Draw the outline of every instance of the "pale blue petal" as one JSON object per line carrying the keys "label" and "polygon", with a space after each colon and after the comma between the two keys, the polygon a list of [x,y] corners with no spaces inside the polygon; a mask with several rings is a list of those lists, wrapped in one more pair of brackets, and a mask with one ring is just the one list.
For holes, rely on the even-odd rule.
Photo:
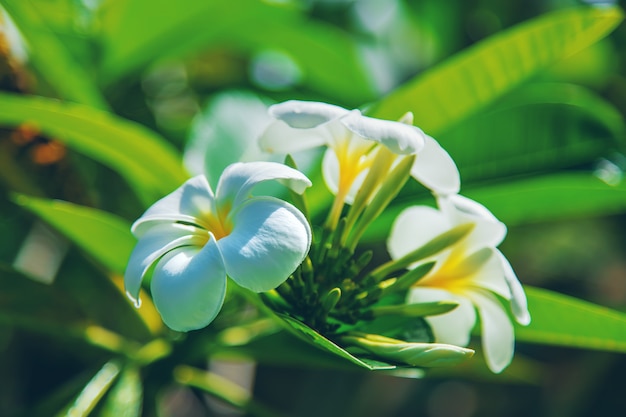
{"label": "pale blue petal", "polygon": [[215,211],[213,193],[205,177],[200,175],[188,180],[180,187],[170,194],[164,197],[151,206],[132,226],[132,232],[139,238],[144,234],[151,224],[162,222],[173,222],[180,221],[188,223],[197,224],[203,226],[201,220],[202,216]]}
{"label": "pale blue petal", "polygon": [[511,308],[517,322],[522,325],[527,325],[530,323],[531,319],[528,309],[526,296],[523,288],[509,262],[500,251],[496,251],[499,258],[502,263],[502,265],[504,272],[504,276],[511,292]]}
{"label": "pale blue petal", "polygon": [[271,106],[268,111],[271,116],[286,123],[293,128],[304,129],[310,129],[336,119],[344,115],[349,113],[349,110],[330,104],[318,102],[300,101],[292,100]]}
{"label": "pale blue petal", "polygon": [[232,222],[235,226],[231,234],[223,238],[218,242],[226,267],[227,274],[242,287],[258,292],[270,290],[284,282],[303,260],[308,252],[311,242],[311,232],[306,218],[293,206],[283,201],[270,197],[255,197],[245,202],[236,212],[232,213]]}
{"label": "pale blue petal", "polygon": [[351,112],[340,120],[349,130],[363,138],[372,140],[382,144],[388,148],[393,152],[399,154],[413,154],[420,151],[424,145],[425,136],[423,132],[415,126],[411,126],[403,123],[372,118],[364,116],[357,110]]}
{"label": "pale blue petal", "polygon": [[514,330],[511,322],[500,301],[488,291],[472,292],[471,297],[478,310],[481,323],[481,330],[482,344],[486,361],[489,368],[495,373],[499,373],[510,364],[514,353]]}
{"label": "pale blue petal", "polygon": [[425,143],[423,148],[417,153],[417,157],[411,170],[411,175],[419,182],[437,194],[454,194],[459,192],[460,188],[460,175],[455,163],[447,152],[440,146],[438,142],[429,136],[424,135]]}
{"label": "pale blue petal", "polygon": [[202,328],[208,325],[218,314],[224,302],[226,287],[226,274],[223,261],[214,239],[212,238],[203,248],[191,247],[184,247],[171,251],[160,259],[155,268],[151,285],[151,289],[154,303],[164,322],[169,327],[178,331],[188,331]]}
{"label": "pale blue petal", "polygon": [[125,288],[128,295],[138,306],[139,302],[139,294],[142,280],[149,269],[159,258],[168,252],[179,247],[202,244],[203,240],[201,234],[206,232],[192,226],[173,223],[159,223],[151,227],[142,235],[130,256],[125,273],[124,278]]}
{"label": "pale blue petal", "polygon": [[282,164],[273,162],[249,162],[245,163],[238,163],[232,164],[225,169],[220,178],[216,191],[217,205],[228,205],[234,209],[246,199],[249,198],[252,188],[261,182],[273,180],[277,180],[289,188],[298,193],[302,193],[307,187],[311,186],[310,180],[303,174],[299,171]]}

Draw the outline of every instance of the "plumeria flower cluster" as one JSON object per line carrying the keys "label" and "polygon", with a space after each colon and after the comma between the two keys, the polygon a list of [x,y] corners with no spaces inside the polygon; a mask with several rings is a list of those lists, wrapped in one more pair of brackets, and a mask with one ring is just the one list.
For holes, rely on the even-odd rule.
{"label": "plumeria flower cluster", "polygon": [[[235,163],[224,170],[214,193],[203,175],[195,177],[151,207],[133,226],[132,230],[139,240],[131,257],[125,277],[127,292],[137,301],[143,279],[150,275],[152,298],[165,323],[174,330],[186,331],[205,327],[216,317],[224,302],[227,279],[260,295],[264,303],[280,315],[295,320],[352,353],[405,366],[438,366],[456,363],[471,357],[474,352],[466,347],[479,320],[486,362],[492,372],[501,372],[512,360],[514,345],[513,319],[524,326],[530,322],[524,291],[507,260],[497,248],[506,235],[506,227],[481,205],[460,195],[460,176],[452,158],[435,140],[413,125],[410,112],[397,122],[366,117],[358,110],[349,110],[325,103],[290,101],[269,107],[273,122],[260,134],[259,145],[264,151],[285,154],[290,166],[267,162]],[[408,181],[417,181],[434,195],[437,208],[418,206],[406,208],[397,218],[389,234],[385,254],[375,257],[372,249],[364,250],[358,244],[365,231],[387,208]],[[305,189],[312,184],[296,167],[290,155],[321,147],[325,148],[321,169],[326,187],[334,194],[323,221],[316,224],[309,215]],[[252,195],[252,189],[261,182],[279,181],[292,191],[291,204],[275,197]],[[377,265],[373,263],[387,255],[389,259]]]}

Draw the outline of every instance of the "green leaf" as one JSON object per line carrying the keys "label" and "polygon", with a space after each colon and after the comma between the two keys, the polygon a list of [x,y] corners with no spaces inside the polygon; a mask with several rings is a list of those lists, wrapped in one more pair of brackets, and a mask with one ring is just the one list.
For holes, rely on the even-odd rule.
{"label": "green leaf", "polygon": [[493,36],[458,54],[447,61],[408,82],[374,105],[368,113],[376,117],[398,120],[407,110],[415,114],[415,124],[430,134],[438,135],[464,118],[474,113],[539,71],[564,58],[600,40],[614,29],[623,20],[623,12],[617,7],[582,7],[549,13]]}
{"label": "green leaf", "polygon": [[80,322],[82,314],[79,304],[68,294],[62,291],[56,286],[52,286],[37,282],[30,279],[6,265],[0,264],[0,321],[13,326],[17,326],[29,329],[40,330],[47,333],[57,334]]}
{"label": "green leaf", "polygon": [[57,414],[57,417],[65,416],[78,417],[87,417],[93,409],[107,392],[121,371],[121,367],[116,361],[109,361],[101,368],[87,384],[77,397],[73,403],[69,405],[67,409]]}
{"label": "green leaf", "polygon": [[[340,363],[354,364],[369,370],[395,369],[397,366],[384,362],[367,358],[360,358],[350,353],[305,324],[300,321],[285,314],[275,312],[271,309],[260,299],[258,295],[242,288],[231,285],[231,288],[239,292],[262,312],[273,320],[282,328],[300,341],[304,342],[307,346],[314,347],[331,358],[314,358],[324,364],[331,364],[331,366],[341,366],[341,364],[337,365],[335,359],[340,359]],[[270,337],[263,337],[262,340],[261,358],[275,358],[276,351],[280,352],[280,348],[274,349],[272,339],[274,339],[274,334],[270,334]],[[246,354],[256,357],[256,352],[247,350],[243,347],[242,351]],[[267,354],[268,347],[266,343],[269,343],[269,350],[276,350]],[[282,332],[276,336],[282,339]],[[227,350],[233,350],[233,347],[229,346]],[[300,358],[297,354],[296,361]],[[288,352],[286,355],[292,357]]]}
{"label": "green leaf", "polygon": [[618,148],[626,130],[622,116],[615,108],[603,99],[582,87],[564,84],[536,83],[520,88],[497,103],[494,110],[471,118],[457,125],[439,137],[440,142],[452,156],[460,170],[465,186],[473,182],[508,177],[518,174],[552,171],[593,163],[599,158]]}
{"label": "green leaf", "polygon": [[[589,172],[574,172],[570,173],[560,173],[503,182],[470,189],[461,193],[486,206],[496,217],[509,226],[517,226],[532,223],[551,221],[563,219],[614,214],[626,211],[626,183],[622,182],[612,185],[600,179]],[[384,212],[368,230],[364,236],[363,241],[385,241],[392,224],[401,211],[412,205],[429,204],[430,199],[412,198],[414,199],[404,199]]]}
{"label": "green leaf", "polygon": [[578,173],[563,173],[502,183],[466,191],[466,195],[486,206],[502,221],[509,226],[513,226],[537,222],[553,221],[562,219],[613,214],[626,211],[626,183],[622,182],[615,185],[610,185],[589,173],[580,172]]}
{"label": "green leaf", "polygon": [[[373,87],[364,74],[355,43],[344,33],[331,26],[308,19],[298,10],[288,5],[272,2],[249,0],[186,1],[175,3],[165,0],[137,0],[132,2],[110,1],[102,7],[101,14],[104,54],[102,66],[105,81],[112,81],[158,60],[179,57],[212,47],[224,47],[252,55],[270,46],[272,51],[283,53],[295,62],[303,76],[303,82],[327,94],[344,99],[348,97],[356,103],[373,98]],[[140,19],[143,25],[135,24]]]}
{"label": "green leaf", "polygon": [[0,4],[9,14],[19,29],[28,46],[29,58],[44,78],[62,98],[100,108],[108,108],[107,104],[97,86],[93,78],[70,53],[58,35],[49,25],[49,16],[43,13],[40,6],[36,5],[32,0],[1,0]]}
{"label": "green leaf", "polygon": [[620,352],[626,352],[626,314],[571,297],[542,289],[525,286],[528,299],[528,304],[532,319],[531,323],[527,327],[516,325],[516,337],[518,341]]}
{"label": "green leaf", "polygon": [[164,139],[142,126],[102,111],[76,104],[66,103],[40,97],[0,94],[0,125],[5,126],[31,125],[40,130],[45,134],[63,142],[73,149],[115,170],[128,181],[146,204],[171,191],[185,181],[188,177],[182,166],[179,154]]}
{"label": "green leaf", "polygon": [[289,316],[279,313],[275,313],[282,321],[283,327],[300,339],[320,349],[337,356],[361,367],[371,370],[385,370],[396,369],[395,365],[382,361],[359,357],[355,356],[309,327],[303,323]]}
{"label": "green leaf", "polygon": [[32,212],[51,225],[112,272],[123,275],[129,257],[135,244],[136,240],[130,231],[130,223],[112,214],[95,209],[57,200],[51,200],[17,195],[14,200],[19,205]]}
{"label": "green leaf", "polygon": [[107,285],[102,281],[91,276],[76,275],[66,272],[51,285],[34,281],[7,265],[0,263],[0,323],[76,343],[82,343],[118,353],[135,354],[138,348],[137,344],[124,338],[117,334],[95,324],[97,323],[122,332],[136,339],[148,339],[150,334],[144,323],[138,318],[137,313],[122,296],[118,291],[113,291],[112,285]]}
{"label": "green leaf", "polygon": [[106,397],[104,405],[99,417],[138,417],[141,415],[143,394],[143,390],[141,378],[138,369],[134,367],[126,367],[122,372],[117,382]]}

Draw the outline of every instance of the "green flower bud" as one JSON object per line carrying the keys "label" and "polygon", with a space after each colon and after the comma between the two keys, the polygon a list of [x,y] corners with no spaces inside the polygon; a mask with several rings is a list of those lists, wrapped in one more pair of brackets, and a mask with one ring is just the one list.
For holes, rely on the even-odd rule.
{"label": "green flower bud", "polygon": [[347,345],[357,347],[377,356],[382,359],[393,361],[398,363],[421,367],[433,367],[455,365],[472,357],[475,353],[473,350],[452,345],[436,343],[412,343],[400,340],[393,339],[378,335],[352,333],[342,337],[341,341]]}

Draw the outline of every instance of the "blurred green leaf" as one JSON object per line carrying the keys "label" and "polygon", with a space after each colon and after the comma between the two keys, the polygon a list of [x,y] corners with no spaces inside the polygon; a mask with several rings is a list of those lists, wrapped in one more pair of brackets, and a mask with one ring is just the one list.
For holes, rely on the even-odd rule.
{"label": "blurred green leaf", "polygon": [[[518,226],[523,224],[558,220],[566,218],[577,218],[588,216],[608,215],[623,212],[626,208],[626,183],[622,182],[612,185],[587,172],[574,172],[570,173],[560,173],[515,180],[469,189],[461,193],[483,204],[508,226]],[[402,210],[412,205],[429,204],[430,198],[417,197],[404,199],[391,207],[373,223],[364,236],[364,241],[377,241],[386,240],[392,223]]]}
{"label": "blurred green leaf", "polygon": [[[356,45],[346,34],[331,26],[305,18],[300,11],[289,5],[255,0],[184,1],[175,3],[165,0],[139,0],[131,2],[113,1],[105,2],[101,10],[104,49],[103,76],[110,82],[157,60],[178,57],[211,47],[221,46],[251,54],[268,48],[284,54],[295,62],[303,76],[303,82],[329,95],[356,103],[373,98],[373,86],[364,74],[363,66],[358,57]],[[139,19],[143,24],[137,25]]]}
{"label": "blurred green leaf", "polygon": [[99,108],[108,108],[107,104],[98,88],[93,76],[82,65],[83,61],[78,60],[73,57],[55,31],[49,25],[48,8],[44,13],[39,5],[31,0],[1,0],[0,4],[9,14],[19,29],[28,46],[29,58],[44,78],[61,97],[67,100],[78,102]]}
{"label": "blurred green leaf", "polygon": [[215,373],[202,370],[183,365],[174,368],[174,375],[175,379],[178,383],[197,388],[202,390],[210,395],[223,401],[239,409],[247,411],[246,414],[259,417],[277,417],[279,414],[254,400],[250,392],[228,379]]}
{"label": "blurred green leaf", "polygon": [[626,314],[571,297],[539,288],[525,287],[532,321],[527,327],[516,325],[516,337],[518,341],[546,344],[621,352],[626,352]]}
{"label": "blurred green leaf", "polygon": [[371,370],[386,370],[395,369],[396,365],[377,360],[355,356],[309,327],[303,323],[287,315],[275,313],[282,321],[283,327],[300,339],[314,346],[348,361],[361,367]]}
{"label": "blurred green leaf", "polygon": [[451,155],[459,168],[465,187],[475,181],[506,178],[513,175],[552,171],[593,163],[599,158],[619,148],[626,130],[622,116],[612,105],[597,95],[582,87],[566,84],[539,83],[528,85],[515,91],[496,104],[494,110],[465,120],[439,137],[439,141]]}
{"label": "blurred green leaf", "polygon": [[34,281],[8,266],[0,263],[0,320],[10,325],[34,329],[39,329],[44,332],[53,334],[60,331],[67,331],[71,326],[79,323],[82,319],[82,312],[80,306],[72,297],[55,286],[48,285]]}
{"label": "blurred green leaf", "polygon": [[19,205],[32,212],[51,225],[112,272],[123,275],[129,257],[136,242],[135,238],[130,231],[130,223],[112,214],[95,209],[57,200],[53,200],[17,195],[14,200]]}
{"label": "blurred green leaf", "polygon": [[622,182],[615,185],[610,185],[589,173],[580,172],[576,173],[562,173],[545,176],[514,181],[469,190],[464,194],[489,208],[499,219],[509,226],[513,226],[536,222],[554,221],[563,219],[615,214],[626,210],[626,183]]}
{"label": "blurred green leaf", "polygon": [[113,352],[134,354],[140,346],[111,331],[93,324],[94,321],[131,335],[136,339],[147,339],[150,335],[145,326],[138,318],[127,302],[113,292],[111,286],[102,285],[101,281],[86,279],[82,276],[72,278],[69,274],[64,274],[51,285],[36,282],[9,266],[0,263],[0,322],[12,326],[70,341],[83,343]]}
{"label": "blurred green leaf", "polygon": [[177,187],[188,178],[177,151],[158,135],[142,126],[95,109],[77,104],[66,103],[40,97],[0,94],[0,125],[4,126],[31,125],[45,134],[63,142],[72,148],[115,170],[131,184],[144,203],[148,204]]}
{"label": "blurred green leaf", "polygon": [[574,9],[558,11],[546,14],[491,37],[456,55],[447,61],[408,82],[374,105],[368,112],[372,116],[396,120],[408,111],[413,111],[416,124],[430,134],[438,135],[464,118],[479,110],[537,72],[562,59],[596,42],[612,31],[623,20],[623,12],[617,7],[582,7]]}
{"label": "blurred green leaf", "polygon": [[108,361],[102,367],[87,384],[77,397],[74,402],[67,407],[67,409],[60,412],[57,417],[65,416],[70,417],[84,417],[88,416],[101,399],[107,392],[120,373],[122,367],[115,361]]}
{"label": "blurred green leaf", "polygon": [[99,417],[138,417],[141,415],[143,394],[143,390],[141,378],[138,369],[134,367],[126,367],[122,372],[118,380],[108,394],[105,400],[104,405]]}

